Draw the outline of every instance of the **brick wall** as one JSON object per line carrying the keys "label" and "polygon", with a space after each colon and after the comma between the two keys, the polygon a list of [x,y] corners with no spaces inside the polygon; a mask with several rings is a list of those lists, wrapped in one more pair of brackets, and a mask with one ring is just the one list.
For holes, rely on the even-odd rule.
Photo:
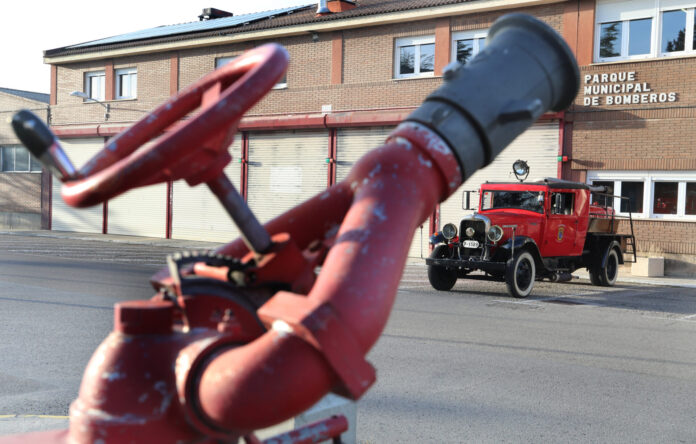
{"label": "brick wall", "polygon": [[41,173],[4,173],[0,175],[0,212],[21,213],[30,213],[41,214]]}
{"label": "brick wall", "polygon": [[[690,222],[647,220],[633,220],[634,232],[636,238],[637,250],[639,254],[675,254],[696,255],[696,223]],[[620,232],[625,233],[630,233],[630,229],[626,221],[622,221],[619,227]]]}
{"label": "brick wall", "polygon": [[[140,118],[163,102],[169,97],[170,67],[170,54],[165,53],[118,58],[110,60],[113,64],[113,69],[136,67],[138,80],[137,99],[113,100],[107,101],[111,107],[109,123],[132,122]],[[61,125],[78,123],[85,124],[97,124],[104,123],[105,109],[97,103],[88,103],[77,97],[69,96],[72,91],[84,91],[84,77],[86,72],[105,70],[106,62],[102,60],[71,64],[58,66],[57,71],[56,105],[52,107],[52,125]]]}
{"label": "brick wall", "polygon": [[0,145],[13,145],[20,144],[11,127],[11,121],[13,114],[22,109],[29,109],[46,122],[48,111],[47,112],[48,104],[26,99],[10,94],[0,92]]}
{"label": "brick wall", "polygon": [[[331,57],[333,33],[320,33],[318,41],[313,41],[310,34],[285,38],[278,42],[286,47],[290,55],[290,64],[287,74],[287,88],[273,91],[251,110],[249,115],[320,112],[322,105],[331,105],[334,111],[416,106],[443,81],[439,78],[394,80],[394,39],[399,37],[435,34],[437,19],[417,22],[348,30],[343,30],[343,84],[331,84]],[[145,55],[138,58],[121,58],[112,60],[114,68],[136,66],[138,70],[138,99],[134,101],[113,101],[110,122],[133,121],[169,96],[170,62],[172,52],[154,55]],[[97,104],[85,104],[81,99],[69,96],[70,91],[83,90],[84,72],[104,69],[105,61],[65,64],[58,67],[57,104],[53,121],[55,125],[75,123],[103,123],[104,109]],[[214,69],[216,58],[238,55],[247,49],[268,42],[257,41],[230,45],[222,45],[179,51],[179,89],[184,88]],[[482,29],[489,27],[495,19],[507,11],[455,17],[451,19],[451,30]],[[558,30],[562,31],[563,4],[555,4],[521,10],[537,16]]]}

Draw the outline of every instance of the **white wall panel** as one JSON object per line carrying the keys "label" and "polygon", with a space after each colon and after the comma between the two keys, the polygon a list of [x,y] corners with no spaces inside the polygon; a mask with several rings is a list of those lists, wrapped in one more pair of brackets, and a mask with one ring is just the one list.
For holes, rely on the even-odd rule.
{"label": "white wall panel", "polygon": [[[101,204],[89,208],[81,209],[74,208],[68,205],[62,200],[61,193],[62,183],[53,176],[52,197],[52,216],[51,229],[58,231],[68,231],[98,233],[102,233],[103,208]],[[104,138],[90,138],[86,139],[64,139],[59,142],[75,167],[79,169],[98,152],[103,148]]]}
{"label": "white wall panel", "polygon": [[[172,238],[179,239],[186,239],[226,243],[239,236],[239,231],[227,213],[214,195],[204,183],[191,188],[184,180],[175,182],[173,187],[172,228]],[[229,149],[233,159],[225,168],[224,172],[239,192],[240,190],[241,168],[240,161],[241,157],[242,135],[238,134]]]}

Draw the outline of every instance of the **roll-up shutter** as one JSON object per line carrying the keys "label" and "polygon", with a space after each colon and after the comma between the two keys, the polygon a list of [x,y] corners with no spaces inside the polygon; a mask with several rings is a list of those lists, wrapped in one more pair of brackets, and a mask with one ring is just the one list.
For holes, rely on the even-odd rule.
{"label": "roll-up shutter", "polygon": [[[368,128],[349,128],[337,130],[337,143],[336,162],[337,168],[336,179],[338,183],[345,178],[349,173],[353,165],[364,155],[368,152],[383,145],[387,137],[394,129],[394,127],[370,127]],[[422,251],[425,258],[428,253],[428,223],[426,220],[423,226],[422,233],[420,228],[416,229],[409,251],[409,257],[416,258],[420,258]]]}
{"label": "roll-up shutter", "polygon": [[[58,231],[69,231],[80,232],[101,233],[103,226],[103,208],[102,204],[87,208],[79,209],[71,207],[63,201],[60,193],[62,185],[59,180],[53,177],[52,209],[51,229]],[[81,167],[98,152],[103,148],[104,138],[90,138],[88,139],[66,139],[59,141],[68,157],[76,168]]]}
{"label": "roll-up shutter", "polygon": [[[239,231],[227,213],[213,194],[204,183],[191,188],[183,179],[174,183],[173,189],[172,228],[172,237],[178,239],[186,239],[217,242],[227,242],[239,236]],[[232,159],[223,172],[240,192],[241,165],[240,161],[241,157],[242,135],[238,134],[229,149]]]}
{"label": "roll-up shutter", "polygon": [[[136,188],[108,201],[107,233],[114,234],[153,237],[166,237],[166,219],[167,199],[166,184],[162,183],[141,188]],[[146,148],[149,144],[146,144],[141,150]]]}
{"label": "roll-up shutter", "polygon": [[557,122],[535,124],[511,143],[506,149],[502,151],[490,165],[478,171],[473,175],[446,201],[440,205],[440,227],[449,222],[455,223],[458,227],[459,220],[466,214],[472,214],[474,210],[467,211],[462,209],[463,191],[472,191],[470,198],[471,208],[478,208],[478,190],[481,184],[487,181],[492,182],[515,182],[516,178],[512,172],[512,165],[517,159],[525,160],[531,169],[527,181],[534,181],[543,179],[547,177],[557,177],[557,160],[559,144],[559,127]]}
{"label": "roll-up shutter", "polygon": [[369,128],[355,128],[341,129],[337,130],[336,175],[336,182],[342,181],[348,174],[355,163],[364,155],[373,149],[383,145],[388,135],[393,131],[394,127],[371,127]]}
{"label": "roll-up shutter", "polygon": [[248,186],[247,198],[250,207],[260,221],[265,223],[289,209],[325,190],[327,186],[329,140],[327,131],[290,131],[286,132],[250,133],[249,140]]}

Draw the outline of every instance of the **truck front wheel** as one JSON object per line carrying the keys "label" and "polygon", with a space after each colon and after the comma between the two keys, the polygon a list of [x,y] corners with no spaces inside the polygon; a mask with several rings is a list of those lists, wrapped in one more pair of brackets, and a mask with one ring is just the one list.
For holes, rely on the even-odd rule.
{"label": "truck front wheel", "polygon": [[516,298],[526,298],[531,292],[533,288],[535,279],[535,262],[533,256],[528,251],[524,251],[517,254],[507,262],[505,279],[508,291],[510,295]]}
{"label": "truck front wheel", "polygon": [[618,274],[619,262],[618,255],[616,249],[612,247],[607,254],[607,258],[605,266],[601,267],[601,263],[590,269],[590,277],[592,284],[600,286],[613,286],[616,282]]}
{"label": "truck front wheel", "polygon": [[[439,291],[448,291],[455,285],[457,278],[456,270],[449,270],[445,267],[433,265],[429,265],[427,271],[429,282],[433,288]],[[431,254],[431,258],[446,258],[450,257],[449,248],[447,245],[440,245],[435,248]]]}

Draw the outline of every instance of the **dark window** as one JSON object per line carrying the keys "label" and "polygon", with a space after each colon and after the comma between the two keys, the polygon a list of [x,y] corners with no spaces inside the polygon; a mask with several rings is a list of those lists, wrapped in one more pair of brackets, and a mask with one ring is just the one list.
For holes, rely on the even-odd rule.
{"label": "dark window", "polygon": [[622,199],[620,208],[622,212],[643,213],[643,209],[644,181],[637,182],[623,181],[621,185],[621,193],[622,197],[626,197],[630,200]]}
{"label": "dark window", "polygon": [[686,202],[685,215],[696,215],[696,182],[687,182],[686,185]]}
{"label": "dark window", "polygon": [[552,193],[551,200],[551,214],[572,215],[574,208],[574,193]]}
{"label": "dark window", "polygon": [[629,23],[629,55],[649,54],[651,47],[651,37],[652,21],[651,17],[646,19],[632,20]]}
{"label": "dark window", "polygon": [[606,191],[602,193],[592,192],[592,203],[600,206],[609,208],[613,207],[613,203],[614,181],[593,181],[592,184],[594,186],[604,186],[606,189]]}
{"label": "dark window", "polygon": [[404,46],[400,48],[400,74],[413,74],[415,71],[415,46]]}
{"label": "dark window", "polygon": [[434,56],[435,44],[425,44],[420,46],[420,72],[434,72]]}
{"label": "dark window", "polygon": [[465,40],[458,40],[456,43],[456,58],[458,62],[462,63],[466,63],[472,57],[474,48],[474,39],[467,39]]}
{"label": "dark window", "polygon": [[486,210],[491,209],[501,209],[505,208],[512,209],[522,209],[539,213],[543,213],[543,192],[515,191],[484,191],[482,209]]}
{"label": "dark window", "polygon": [[686,16],[686,12],[681,10],[663,12],[662,19],[662,52],[666,53],[671,52],[684,51],[685,47]]}
{"label": "dark window", "polygon": [[655,191],[654,196],[653,213],[658,214],[677,214],[678,184],[677,182],[656,182],[654,190]]}
{"label": "dark window", "polygon": [[600,57],[617,57],[621,55],[622,37],[622,22],[612,22],[608,23],[600,24]]}

